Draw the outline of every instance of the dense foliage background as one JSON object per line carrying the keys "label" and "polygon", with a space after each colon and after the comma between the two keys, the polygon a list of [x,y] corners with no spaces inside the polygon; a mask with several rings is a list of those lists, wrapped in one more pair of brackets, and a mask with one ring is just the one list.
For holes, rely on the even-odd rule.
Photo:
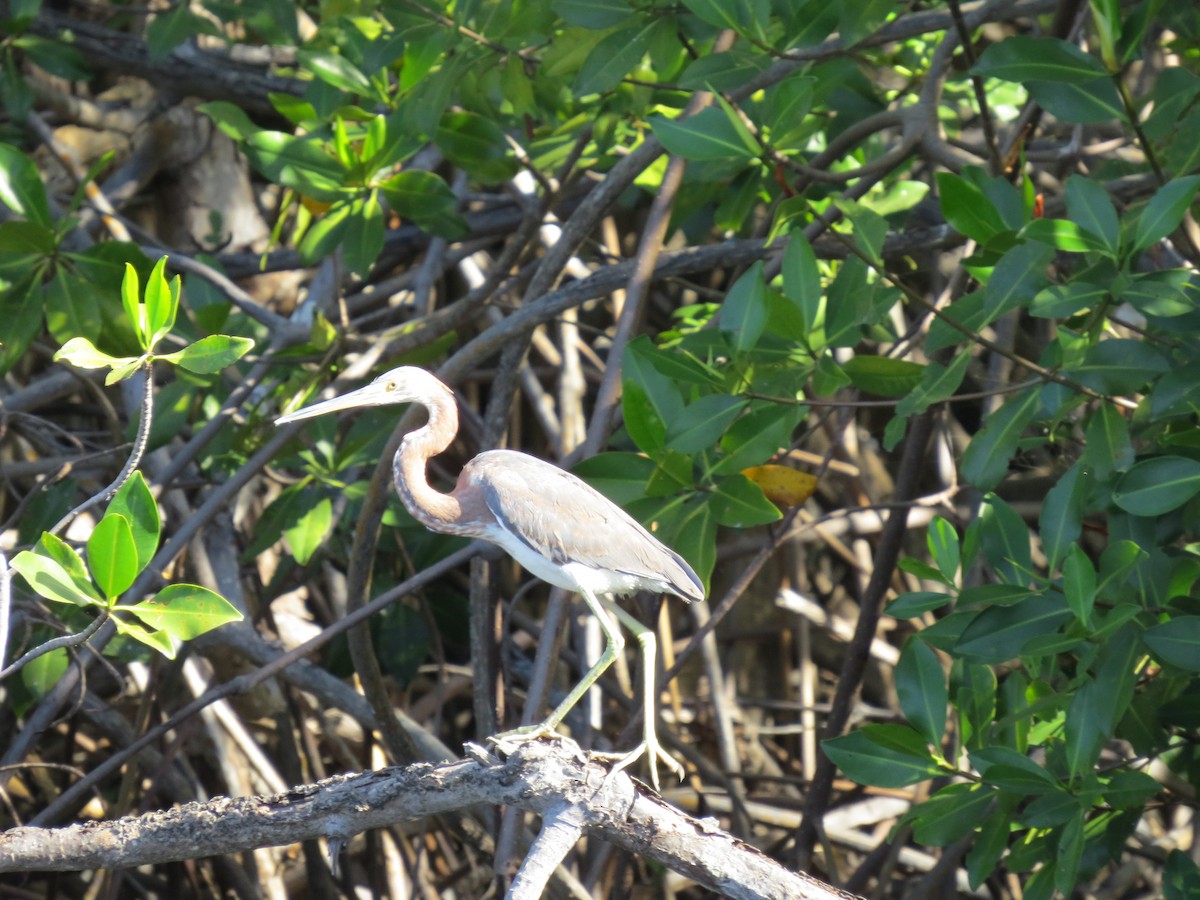
{"label": "dense foliage background", "polygon": [[[273,792],[335,772],[443,756],[542,710],[596,642],[596,629],[507,559],[487,562],[415,524],[392,495],[389,458],[402,428],[393,409],[275,429],[276,415],[401,363],[430,367],[462,396],[462,434],[430,474],[444,488],[475,451],[504,444],[571,466],[684,554],[710,588],[706,604],[635,602],[630,608],[661,635],[664,734],[690,774],[666,799],[720,823],[781,861],[862,894],[1197,896],[1196,788],[1200,781],[1200,427],[1200,231],[1191,212],[1200,184],[1200,9],[1187,0],[994,0],[901,5],[870,0],[682,0],[203,2],[140,6],[7,0],[0,25],[0,552],[0,817],[13,824],[109,818],[218,794]],[[482,897],[514,852],[512,827],[471,831],[446,820],[369,835],[335,876],[316,845],[133,870],[22,877],[13,890],[74,896],[386,893]],[[575,858],[576,895],[692,892],[673,876],[592,845]],[[596,747],[633,745],[637,678],[622,670],[569,728]],[[347,629],[373,600],[383,611]]]}

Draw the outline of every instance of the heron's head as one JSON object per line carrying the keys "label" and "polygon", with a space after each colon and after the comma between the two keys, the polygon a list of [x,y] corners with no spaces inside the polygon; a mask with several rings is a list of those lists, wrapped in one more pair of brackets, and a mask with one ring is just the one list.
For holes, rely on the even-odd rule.
{"label": "heron's head", "polygon": [[295,411],[277,418],[274,424],[281,425],[330,413],[366,407],[412,402],[418,402],[428,406],[439,401],[441,397],[450,395],[449,389],[428,372],[417,367],[405,366],[390,370],[363,387],[345,394]]}

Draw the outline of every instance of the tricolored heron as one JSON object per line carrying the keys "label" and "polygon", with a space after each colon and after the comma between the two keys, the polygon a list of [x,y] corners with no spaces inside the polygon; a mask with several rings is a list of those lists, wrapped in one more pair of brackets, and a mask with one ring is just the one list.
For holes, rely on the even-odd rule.
{"label": "tricolored heron", "polygon": [[550,734],[623,649],[624,641],[612,616],[618,618],[636,636],[643,653],[645,706],[642,743],[615,763],[614,772],[647,754],[653,786],[658,787],[657,762],[663,761],[682,778],[683,767],[663,750],[655,735],[655,634],[605,597],[644,590],[672,594],[689,601],[704,599],[703,584],[690,566],[608,498],[572,474],[523,452],[493,449],[479,454],[465,465],[452,492],[444,494],[429,486],[426,473],[427,460],[447,449],[457,434],[458,418],[453,392],[433,375],[413,366],[390,370],[362,388],[278,418],[278,425],[333,412],[370,406],[416,402],[428,411],[427,424],[405,435],[393,460],[394,484],[403,503],[414,518],[433,531],[483,539],[498,545],[530,572],[548,583],[580,594],[606,634],[605,652],[543,723],[506,734],[534,737]]}

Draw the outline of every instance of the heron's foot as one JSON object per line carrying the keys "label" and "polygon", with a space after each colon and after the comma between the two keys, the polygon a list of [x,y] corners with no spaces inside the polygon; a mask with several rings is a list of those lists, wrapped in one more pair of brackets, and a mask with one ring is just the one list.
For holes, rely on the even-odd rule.
{"label": "heron's foot", "polygon": [[490,743],[498,743],[504,741],[508,741],[516,743],[523,743],[540,739],[546,737],[556,737],[560,736],[555,727],[549,720],[538,724],[522,726],[487,738]]}
{"label": "heron's foot", "polygon": [[626,768],[646,755],[648,764],[651,783],[656,792],[660,791],[660,784],[658,774],[658,763],[661,762],[682,781],[685,775],[685,768],[659,744],[654,733],[650,730],[639,745],[627,753],[593,753],[596,757],[615,760],[609,777]]}

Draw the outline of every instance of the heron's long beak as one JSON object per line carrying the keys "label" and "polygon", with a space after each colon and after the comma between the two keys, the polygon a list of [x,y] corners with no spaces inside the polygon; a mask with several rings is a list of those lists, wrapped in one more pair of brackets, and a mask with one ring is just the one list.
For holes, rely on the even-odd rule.
{"label": "heron's long beak", "polygon": [[391,397],[386,396],[377,384],[373,383],[345,394],[295,411],[277,418],[274,422],[278,426],[331,413],[394,402]]}

